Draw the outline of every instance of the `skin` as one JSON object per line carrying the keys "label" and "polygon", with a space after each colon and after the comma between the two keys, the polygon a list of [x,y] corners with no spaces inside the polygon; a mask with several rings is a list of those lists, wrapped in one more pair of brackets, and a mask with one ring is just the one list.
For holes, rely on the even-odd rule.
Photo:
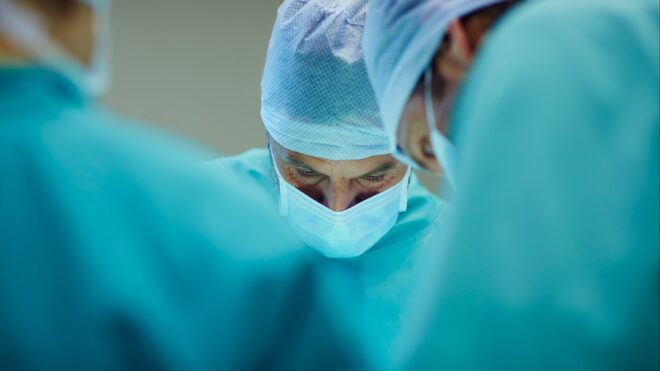
{"label": "skin", "polygon": [[[55,42],[71,57],[88,66],[91,62],[94,41],[93,34],[93,12],[89,6],[72,0],[62,0],[61,5],[53,5],[47,6],[38,0],[21,0],[17,3],[39,17],[46,26],[51,39]],[[6,37],[0,33],[0,55],[5,59],[27,63],[32,58],[29,53],[13,43]]]}
{"label": "skin", "polygon": [[343,211],[377,194],[386,190],[400,182],[406,174],[407,166],[397,161],[390,155],[375,156],[359,160],[331,160],[310,156],[287,149],[269,137],[269,145],[279,172],[286,181],[313,199],[334,211]]}
{"label": "skin", "polygon": [[[446,37],[431,63],[433,70],[432,90],[433,94],[433,107],[436,119],[435,124],[439,131],[445,135],[449,133],[448,120],[456,96],[483,39],[486,35],[490,24],[477,17],[465,22],[458,20],[453,21],[447,30]],[[422,167],[433,172],[441,173],[443,169],[434,155],[430,140],[430,132],[427,124],[423,90],[423,80],[420,80],[405,107],[399,125],[397,133],[397,141],[400,148]]]}

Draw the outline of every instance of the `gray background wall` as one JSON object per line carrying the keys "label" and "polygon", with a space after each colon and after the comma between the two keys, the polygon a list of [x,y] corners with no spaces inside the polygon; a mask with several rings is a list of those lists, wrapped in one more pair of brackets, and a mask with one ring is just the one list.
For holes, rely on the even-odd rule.
{"label": "gray background wall", "polygon": [[263,145],[265,135],[259,118],[259,83],[269,36],[279,1],[246,0],[114,0],[113,5],[113,86],[105,101],[115,110],[133,117],[148,121],[199,141],[225,154],[236,154],[248,148]]}
{"label": "gray background wall", "polygon": [[113,85],[105,101],[112,108],[121,113],[168,129],[202,143],[229,156],[253,147],[264,146],[265,134],[259,114],[259,85],[269,38],[280,1],[276,0],[113,0]]}

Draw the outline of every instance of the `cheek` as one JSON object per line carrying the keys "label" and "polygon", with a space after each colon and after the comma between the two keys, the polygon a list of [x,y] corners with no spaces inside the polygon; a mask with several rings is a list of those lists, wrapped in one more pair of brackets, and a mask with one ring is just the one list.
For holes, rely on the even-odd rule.
{"label": "cheek", "polygon": [[406,126],[412,126],[426,123],[426,114],[424,105],[423,96],[417,93],[413,93],[410,99],[405,106],[404,111],[402,115],[402,121],[405,121]]}
{"label": "cheek", "polygon": [[400,181],[398,174],[390,174],[385,176],[382,182],[381,182],[375,187],[372,189],[378,193],[385,191],[393,186]]}
{"label": "cheek", "polygon": [[426,122],[426,113],[421,95],[414,93],[407,104],[398,130],[397,137],[398,143],[405,153],[416,161],[420,160],[422,149],[422,140],[428,134],[428,130]]}
{"label": "cheek", "polygon": [[436,125],[439,131],[448,137],[450,129],[448,125],[451,114],[454,107],[456,95],[459,88],[459,84],[449,84],[446,91],[445,95],[442,100],[438,104],[434,106],[437,121]]}

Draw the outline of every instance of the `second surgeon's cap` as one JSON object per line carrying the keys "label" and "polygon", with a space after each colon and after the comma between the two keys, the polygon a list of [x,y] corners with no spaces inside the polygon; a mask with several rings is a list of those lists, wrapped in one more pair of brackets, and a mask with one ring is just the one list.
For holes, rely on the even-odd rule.
{"label": "second surgeon's cap", "polygon": [[312,156],[333,160],[351,160],[389,153],[388,138],[384,131],[375,96],[367,75],[362,52],[362,39],[367,8],[367,0],[288,0],[280,6],[270,42],[262,83],[261,115],[267,131],[278,143],[291,150]]}
{"label": "second surgeon's cap", "polygon": [[504,0],[372,0],[365,27],[364,44],[365,63],[381,109],[381,115],[393,150],[396,145],[396,133],[403,110],[421,76],[428,67],[440,44],[450,23],[454,20],[477,10]]}

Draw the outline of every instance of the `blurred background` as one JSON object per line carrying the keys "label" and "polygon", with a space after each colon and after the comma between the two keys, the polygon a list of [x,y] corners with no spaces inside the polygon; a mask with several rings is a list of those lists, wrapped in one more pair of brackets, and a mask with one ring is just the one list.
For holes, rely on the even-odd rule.
{"label": "blurred background", "polygon": [[236,154],[252,147],[264,145],[265,132],[261,124],[259,112],[259,85],[269,38],[279,1],[253,0],[160,0],[156,1],[138,0],[114,0],[113,5],[113,84],[105,103],[120,113],[156,124],[201,142],[225,154]]}
{"label": "blurred background", "polygon": [[[234,155],[251,148],[265,146],[265,134],[260,117],[260,82],[270,35],[280,0],[160,0],[156,1],[138,0],[114,0],[113,5],[113,85],[105,101],[114,110],[129,117],[152,123],[201,143],[226,155]],[[431,187],[435,187],[432,177],[423,176],[424,183]]]}

